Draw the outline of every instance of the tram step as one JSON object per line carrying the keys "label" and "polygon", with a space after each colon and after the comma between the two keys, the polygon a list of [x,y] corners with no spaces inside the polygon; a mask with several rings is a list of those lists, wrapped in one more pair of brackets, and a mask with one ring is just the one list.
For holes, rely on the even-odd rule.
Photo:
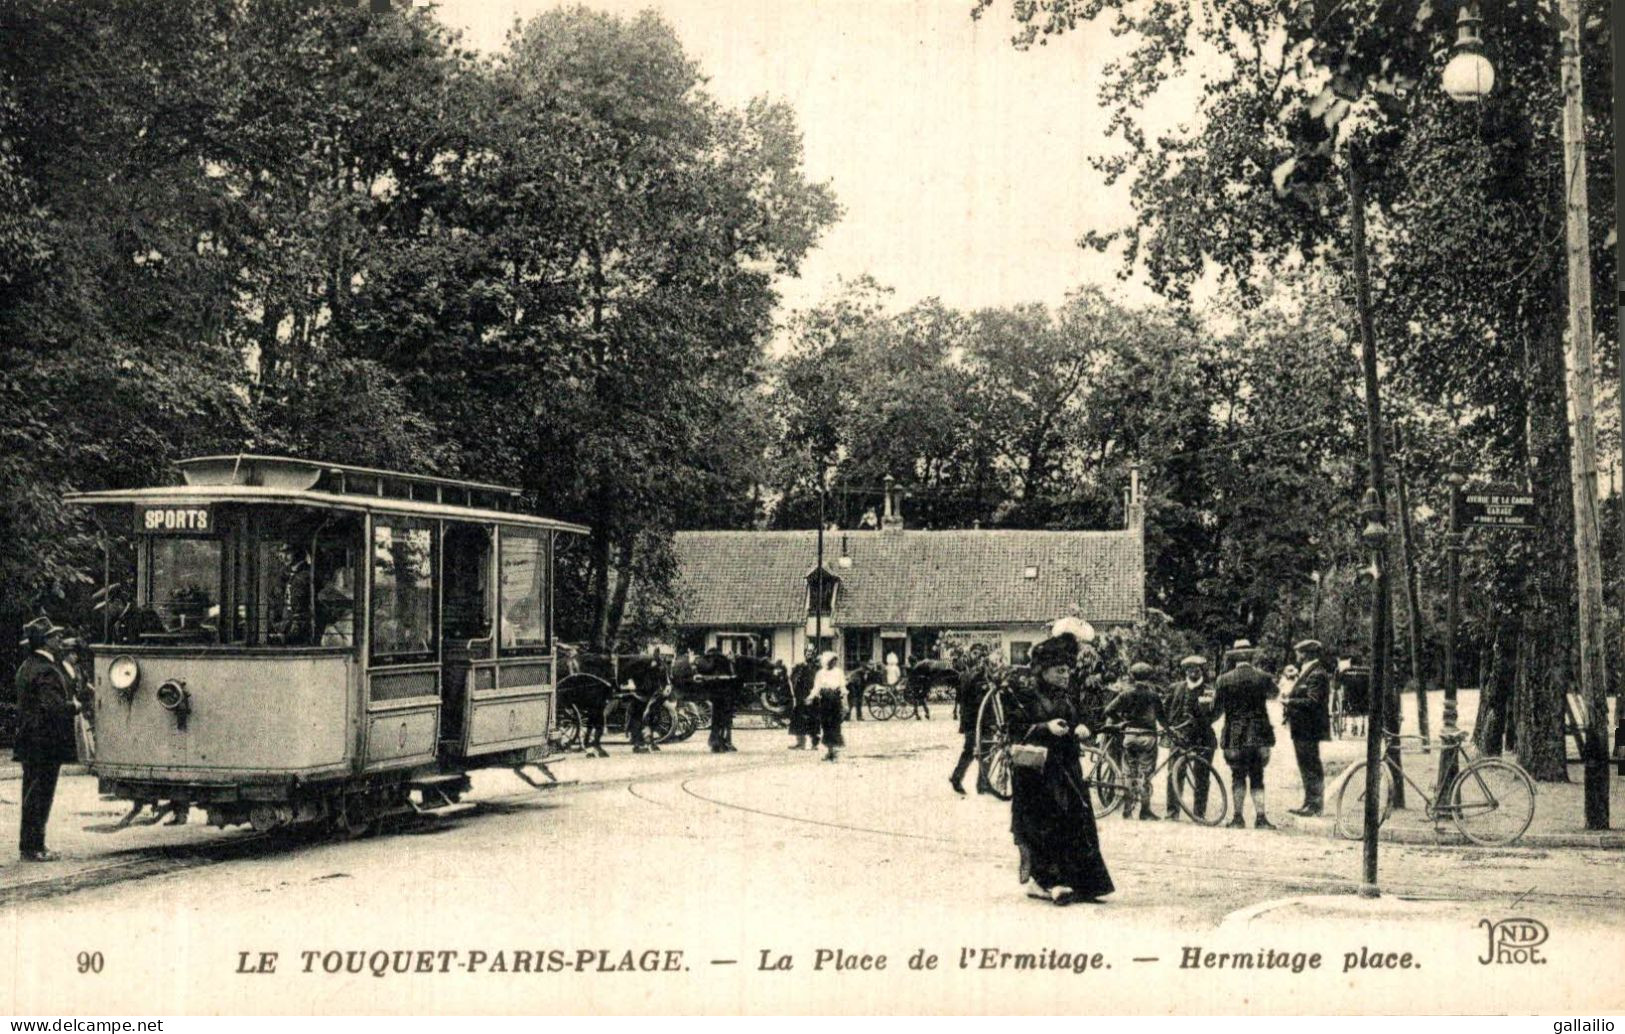
{"label": "tram step", "polygon": [[409,780],[407,784],[410,788],[422,790],[465,789],[469,786],[469,777],[462,773],[449,773],[439,775],[423,776]]}
{"label": "tram step", "polygon": [[476,802],[439,803],[438,805],[429,803],[420,803],[413,801],[412,806],[414,811],[421,815],[448,816],[470,811],[477,807]]}

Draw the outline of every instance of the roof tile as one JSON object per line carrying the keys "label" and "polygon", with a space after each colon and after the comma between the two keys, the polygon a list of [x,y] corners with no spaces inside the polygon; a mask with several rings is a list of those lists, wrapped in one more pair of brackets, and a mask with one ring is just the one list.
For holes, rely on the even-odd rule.
{"label": "roof tile", "polygon": [[[1143,540],[1139,531],[905,530],[826,533],[825,561],[842,580],[834,621],[842,626],[935,626],[1044,623],[1074,611],[1096,624],[1136,622],[1143,614]],[[675,544],[680,572],[681,624],[701,626],[773,626],[802,623],[806,618],[806,577],[816,563],[816,531],[697,531],[676,533]],[[849,568],[836,563],[843,553],[852,559]],[[1024,578],[1028,566],[1037,568],[1037,578]]]}

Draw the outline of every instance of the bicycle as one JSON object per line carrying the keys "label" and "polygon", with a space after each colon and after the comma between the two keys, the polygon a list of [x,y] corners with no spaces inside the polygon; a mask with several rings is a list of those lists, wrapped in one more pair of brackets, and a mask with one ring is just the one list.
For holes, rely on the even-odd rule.
{"label": "bicycle", "polygon": [[[1230,808],[1229,791],[1209,761],[1181,741],[1180,734],[1191,726],[1189,721],[1168,730],[1167,740],[1169,747],[1167,754],[1152,770],[1149,785],[1154,788],[1160,775],[1171,772],[1175,789],[1174,803],[1181,812],[1200,825],[1215,826],[1224,820]],[[1100,730],[1103,746],[1083,745],[1085,779],[1093,786],[1101,817],[1114,813],[1129,797],[1129,785],[1120,767],[1110,755],[1109,745],[1120,738],[1124,728],[1119,725],[1103,725]],[[1197,806],[1199,796],[1205,806],[1199,810]],[[1199,793],[1205,784],[1205,793]]]}
{"label": "bicycle", "polygon": [[[1385,754],[1379,779],[1381,804],[1378,829],[1394,809],[1395,772],[1425,801],[1425,813],[1439,834],[1446,819],[1453,821],[1459,832],[1471,842],[1484,846],[1501,846],[1515,842],[1525,833],[1533,818],[1536,792],[1532,777],[1519,765],[1498,757],[1470,758],[1465,746],[1466,732],[1441,737],[1440,780],[1434,783],[1437,796],[1431,795]],[[1338,791],[1336,829],[1346,839],[1361,839],[1366,829],[1366,761],[1350,767]],[[1389,732],[1386,737],[1392,746],[1401,738]],[[1443,792],[1439,792],[1441,780],[1447,780]]]}

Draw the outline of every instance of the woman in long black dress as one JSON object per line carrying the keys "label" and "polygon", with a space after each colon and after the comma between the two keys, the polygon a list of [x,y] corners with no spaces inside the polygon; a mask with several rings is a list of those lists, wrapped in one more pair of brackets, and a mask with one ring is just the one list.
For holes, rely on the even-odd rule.
{"label": "woman in long black dress", "polygon": [[1020,852],[1020,878],[1030,897],[1046,897],[1060,905],[1078,901],[1093,901],[1115,890],[1102,856],[1096,825],[1080,765],[1078,743],[1090,731],[1079,723],[1078,708],[1070,693],[1071,666],[1077,650],[1075,638],[1065,635],[1044,641],[1032,650],[1030,670],[1016,674],[1011,685],[1016,706],[1009,717],[1014,741],[1047,748],[1047,756],[1041,768],[1012,767],[1011,832]]}

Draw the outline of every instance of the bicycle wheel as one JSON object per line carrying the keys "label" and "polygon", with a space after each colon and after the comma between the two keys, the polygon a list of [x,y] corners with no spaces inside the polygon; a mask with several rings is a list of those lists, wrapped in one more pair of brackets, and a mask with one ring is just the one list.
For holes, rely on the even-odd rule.
{"label": "bicycle wheel", "polygon": [[1096,801],[1097,817],[1109,816],[1121,806],[1126,798],[1128,787],[1117,764],[1101,748],[1085,745],[1080,748],[1080,762],[1085,779],[1091,784]]}
{"label": "bicycle wheel", "polygon": [[1001,801],[1009,801],[1013,791],[1012,765],[1009,744],[1005,743],[993,747],[986,758],[983,770],[989,792]]}
{"label": "bicycle wheel", "polygon": [[[1176,758],[1172,763],[1175,767],[1173,772],[1175,791],[1178,808],[1193,821],[1206,826],[1216,826],[1225,819],[1229,809],[1229,791],[1212,766],[1200,757],[1185,755]],[[1198,810],[1198,800],[1204,806]]]}
{"label": "bicycle wheel", "polygon": [[[1354,840],[1363,839],[1365,830],[1366,778],[1366,762],[1362,761],[1351,767],[1339,788],[1336,816],[1337,833],[1344,838]],[[1382,766],[1380,780],[1380,815],[1378,821],[1379,828],[1391,813],[1393,805],[1393,775],[1387,765]]]}
{"label": "bicycle wheel", "polygon": [[1474,843],[1491,846],[1510,844],[1523,835],[1532,821],[1535,804],[1535,787],[1530,777],[1521,767],[1499,758],[1482,758],[1466,766],[1452,784],[1447,798],[1455,824],[1464,836]]}

